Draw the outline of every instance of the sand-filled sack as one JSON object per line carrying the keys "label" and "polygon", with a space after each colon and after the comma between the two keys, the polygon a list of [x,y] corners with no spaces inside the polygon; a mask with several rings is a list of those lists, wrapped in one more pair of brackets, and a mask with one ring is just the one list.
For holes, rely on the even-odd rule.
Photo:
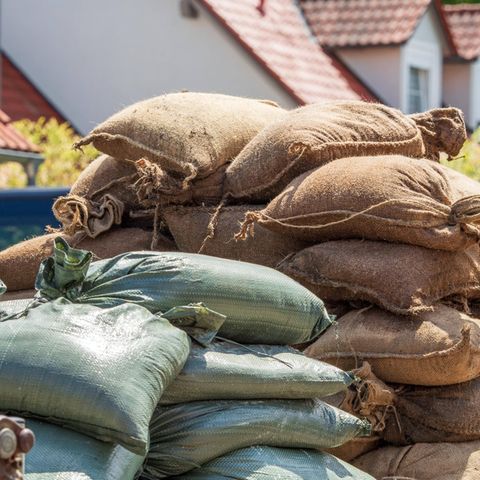
{"label": "sand-filled sack", "polygon": [[196,177],[203,178],[234,158],[257,133],[271,122],[283,116],[285,112],[273,102],[218,94],[185,92],[165,95],[138,102],[113,115],[95,128],[91,133],[76,144],[77,147],[92,143],[98,150],[123,160],[138,160],[145,156],[167,171],[178,175],[177,179],[179,190]]}
{"label": "sand-filled sack", "polygon": [[480,239],[480,183],[474,195],[462,197],[458,194],[469,187],[473,192],[475,184],[463,182],[462,176],[446,166],[433,162],[396,156],[342,158],[302,175],[292,182],[260,212],[247,212],[240,237],[244,238],[255,223],[285,236],[312,242],[355,238],[405,243],[443,250],[459,250]]}
{"label": "sand-filled sack", "polygon": [[[5,283],[9,292],[20,290],[33,289],[35,281],[41,262],[53,254],[55,238],[60,237],[76,248],[92,251],[96,259],[110,258],[125,252],[134,251],[150,250],[152,238],[152,232],[137,228],[117,228],[104,233],[93,239],[82,233],[78,233],[72,236],[61,233],[55,233],[47,234],[30,239],[12,246],[0,252],[0,277]],[[173,251],[177,249],[171,240],[157,235],[155,250],[160,251]]]}
{"label": "sand-filled sack", "polygon": [[[214,236],[206,241],[202,250],[203,254],[258,264],[270,267],[274,267],[287,256],[293,252],[297,252],[308,245],[308,243],[294,238],[287,238],[260,226],[256,230],[254,236],[248,238],[244,241],[239,241],[234,238],[247,211],[258,210],[262,208],[250,205],[223,207],[217,218]],[[208,233],[208,226],[215,209],[206,207],[173,207],[164,210],[162,214],[170,231],[174,238],[179,250],[191,253],[199,252]]]}
{"label": "sand-filled sack", "polygon": [[328,302],[361,300],[375,304],[389,311],[403,315],[415,314],[432,309],[434,304],[443,298],[455,296],[462,300],[475,299],[480,295],[480,255],[479,246],[475,244],[463,251],[452,252],[441,250],[436,250],[410,245],[382,242],[354,240],[341,240],[323,243],[304,249],[286,260],[277,268],[301,283],[318,296]]}
{"label": "sand-filled sack", "polygon": [[[336,159],[347,157],[398,154],[418,158],[425,157],[437,160],[439,151],[445,151],[450,155],[457,154],[466,138],[465,126],[462,113],[457,109],[436,109],[416,117],[409,118],[396,109],[383,105],[356,101],[311,104],[292,111],[267,127],[244,148],[226,171],[225,194],[236,199],[254,201],[267,201],[282,191],[285,186],[298,175]],[[441,129],[442,136],[437,135]]]}
{"label": "sand-filled sack", "polygon": [[431,386],[447,385],[465,382],[480,376],[480,321],[445,305],[437,304],[433,311],[423,312],[414,317],[399,316],[374,307],[351,311],[338,319],[337,323],[303,352],[308,356],[325,361],[344,369],[352,369],[357,367],[359,362],[368,361],[377,376],[383,380],[389,382]]}

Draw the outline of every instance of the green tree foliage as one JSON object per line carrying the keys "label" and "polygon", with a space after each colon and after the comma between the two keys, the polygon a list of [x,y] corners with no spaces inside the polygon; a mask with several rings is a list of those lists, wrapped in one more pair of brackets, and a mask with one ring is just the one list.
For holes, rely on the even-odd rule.
{"label": "green tree foliage", "polygon": [[8,162],[0,164],[0,189],[13,188],[20,188],[24,187],[27,183],[27,177],[25,172],[23,168],[19,163],[13,162]]}
{"label": "green tree foliage", "polygon": [[[40,167],[36,179],[37,186],[69,186],[74,182],[80,173],[99,153],[93,146],[85,146],[82,151],[72,150],[72,144],[80,138],[68,123],[60,123],[54,118],[47,120],[42,117],[37,121],[21,120],[14,123],[15,128],[20,131],[23,135],[41,148],[45,160]],[[12,172],[11,177],[15,177],[18,173]]]}
{"label": "green tree foliage", "polygon": [[480,126],[465,143],[461,151],[454,161],[443,161],[441,162],[453,168],[478,181],[480,181]]}
{"label": "green tree foliage", "polygon": [[455,4],[472,3],[480,3],[480,0],[443,0],[443,3],[448,4]]}

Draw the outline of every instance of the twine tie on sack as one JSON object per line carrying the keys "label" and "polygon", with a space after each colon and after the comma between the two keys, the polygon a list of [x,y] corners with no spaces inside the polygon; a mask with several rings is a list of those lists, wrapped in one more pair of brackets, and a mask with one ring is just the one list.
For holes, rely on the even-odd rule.
{"label": "twine tie on sack", "polygon": [[224,197],[216,208],[213,214],[210,219],[209,223],[207,227],[207,234],[202,243],[200,248],[197,253],[200,254],[203,252],[209,240],[214,239],[216,231],[217,224],[218,226],[219,217],[225,205],[227,205],[227,199],[228,198]]}
{"label": "twine tie on sack", "polygon": [[[311,229],[320,230],[329,227],[347,222],[357,217],[362,216],[376,209],[387,205],[398,204],[403,205],[407,203],[415,207],[415,206],[425,208],[425,206],[422,202],[410,200],[408,202],[403,199],[389,199],[373,205],[361,211],[353,213],[343,219],[321,225],[295,225],[269,216],[261,212],[247,212],[243,223],[242,223],[240,231],[235,235],[235,239],[240,240],[244,240],[249,236],[254,236],[254,224],[262,220],[266,220],[286,227],[300,229]],[[313,217],[318,214],[316,213],[302,215],[302,218]],[[480,212],[480,196],[478,196],[479,200],[479,214]]]}
{"label": "twine tie on sack", "polygon": [[473,195],[471,196],[465,197],[455,202],[451,207],[451,211],[449,219],[449,223],[452,225],[459,224],[480,224],[480,195]]}
{"label": "twine tie on sack", "polygon": [[187,177],[182,180],[176,178],[167,172],[157,164],[152,162],[145,158],[143,158],[135,162],[135,166],[137,170],[138,179],[134,184],[134,188],[137,192],[137,196],[140,202],[145,202],[149,200],[154,201],[158,201],[160,196],[177,195],[188,188],[188,182],[191,177]]}

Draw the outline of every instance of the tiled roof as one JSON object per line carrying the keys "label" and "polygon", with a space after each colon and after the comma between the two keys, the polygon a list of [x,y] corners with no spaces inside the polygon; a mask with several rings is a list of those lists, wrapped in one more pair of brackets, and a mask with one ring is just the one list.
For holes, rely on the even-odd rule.
{"label": "tiled roof", "polygon": [[49,103],[42,95],[9,59],[3,53],[1,56],[1,85],[0,108],[9,115],[13,121],[26,118],[36,120],[42,116],[47,118],[54,117],[63,123],[65,120]]}
{"label": "tiled roof", "polygon": [[0,149],[5,149],[18,151],[32,153],[39,153],[40,149],[21,135],[11,124],[11,119],[6,113],[0,110]]}
{"label": "tiled roof", "polygon": [[329,47],[366,46],[372,46],[400,44],[408,40],[413,33],[419,21],[432,0],[300,0],[300,4],[308,23],[320,44]]}
{"label": "tiled roof", "polygon": [[300,103],[308,103],[320,101],[342,99],[364,99],[375,100],[374,95],[342,64],[335,58],[327,54],[311,37],[300,11],[293,0],[243,0],[239,1],[225,0],[202,0],[203,4],[263,67]]}
{"label": "tiled roof", "polygon": [[471,60],[480,56],[480,4],[461,4],[459,5],[446,5],[444,8],[446,16],[453,38],[459,56],[467,60]]}

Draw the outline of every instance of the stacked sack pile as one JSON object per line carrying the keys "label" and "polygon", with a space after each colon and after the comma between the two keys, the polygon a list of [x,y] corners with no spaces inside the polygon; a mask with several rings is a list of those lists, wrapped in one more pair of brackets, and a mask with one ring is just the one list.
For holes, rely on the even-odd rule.
{"label": "stacked sack pile", "polygon": [[140,474],[146,480],[169,478],[256,478],[260,476],[293,480],[322,478],[329,479],[374,480],[369,475],[322,450],[337,447],[357,437],[370,435],[370,424],[319,399],[355,387],[356,377],[328,364],[308,357],[285,344],[308,342],[317,337],[333,323],[320,299],[290,278],[269,268],[195,254],[134,252],[91,263],[93,253],[72,248],[59,236],[54,242],[54,254],[42,263],[37,279],[35,300],[0,301],[0,350],[2,354],[0,373],[0,411],[27,416],[27,423],[38,437],[37,445],[27,459],[27,478],[43,480],[54,479],[131,480]]}
{"label": "stacked sack pile", "polygon": [[[14,296],[30,296],[39,262],[52,253],[54,238],[60,235],[75,246],[92,250],[98,259],[133,250],[183,251],[272,266],[303,284],[337,313],[338,322],[307,347],[304,341],[285,339],[285,343],[303,343],[308,356],[348,369],[359,367],[365,359],[369,364],[360,369],[361,386],[329,401],[373,423],[374,437],[349,443],[340,456],[351,459],[381,443],[388,444],[356,458],[355,463],[377,478],[399,476],[422,479],[465,478],[479,467],[480,427],[475,408],[480,376],[478,322],[474,317],[475,301],[480,295],[479,248],[480,184],[438,163],[441,151],[452,157],[457,155],[466,138],[463,116],[456,108],[444,108],[408,116],[386,106],[361,102],[339,102],[311,105],[287,112],[272,103],[210,94],[183,93],[163,96],[135,104],[103,122],[76,146],[91,143],[104,154],[85,169],[68,196],[58,200],[53,209],[64,231],[36,238],[0,252],[0,274]],[[253,343],[267,343],[270,332]],[[456,455],[444,456],[448,448]]]}

